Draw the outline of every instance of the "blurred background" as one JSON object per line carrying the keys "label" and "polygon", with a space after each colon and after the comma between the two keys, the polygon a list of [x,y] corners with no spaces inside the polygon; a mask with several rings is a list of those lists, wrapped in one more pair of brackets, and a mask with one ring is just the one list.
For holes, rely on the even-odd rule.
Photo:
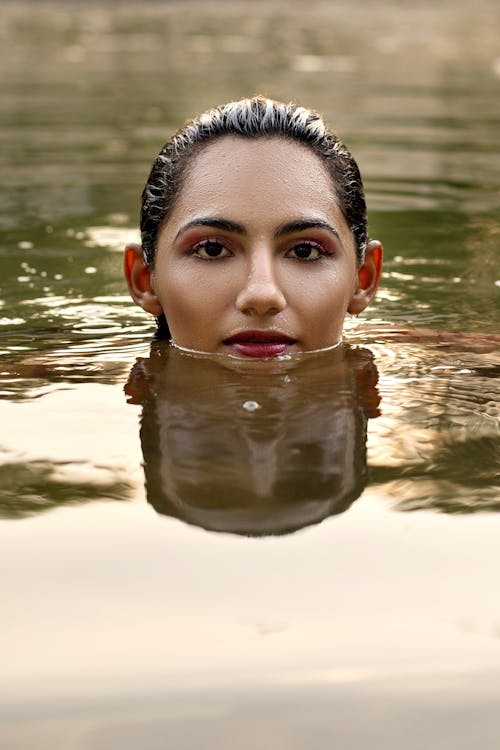
{"label": "blurred background", "polygon": [[[384,241],[388,263],[380,298],[385,318],[455,330],[498,330],[498,214],[500,183],[500,7],[492,0],[473,3],[388,1],[276,2],[167,2],[16,2],[4,1],[0,20],[2,97],[0,120],[0,234],[1,292],[6,324],[21,334],[29,300],[30,328],[58,323],[60,330],[92,319],[96,327],[130,332],[144,318],[113,296],[124,293],[119,260],[107,251],[122,248],[123,240],[135,236],[141,191],[154,155],[183,120],[217,103],[259,93],[317,108],[353,151],[365,179],[372,235]],[[24,345],[9,338],[4,347]],[[378,317],[377,305],[368,314]]]}

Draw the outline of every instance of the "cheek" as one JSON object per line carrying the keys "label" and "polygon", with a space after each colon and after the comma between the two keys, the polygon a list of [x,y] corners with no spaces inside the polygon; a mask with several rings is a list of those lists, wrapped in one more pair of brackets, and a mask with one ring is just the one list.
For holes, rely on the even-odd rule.
{"label": "cheek", "polygon": [[293,296],[296,302],[301,308],[304,314],[308,312],[310,317],[316,317],[321,318],[335,315],[341,311],[345,311],[354,291],[354,273],[347,269],[334,267],[323,272],[311,274],[307,279],[298,279],[293,288]]}
{"label": "cheek", "polygon": [[327,274],[318,276],[314,283],[309,283],[296,297],[299,315],[307,327],[307,336],[310,340],[309,344],[311,348],[319,348],[336,343],[341,333],[348,305],[352,296],[354,285],[353,275],[349,273],[339,273],[338,269]]}
{"label": "cheek", "polygon": [[213,274],[203,265],[192,267],[178,266],[164,271],[164,281],[160,285],[160,301],[168,321],[173,323],[177,320],[184,325],[201,319],[205,320],[226,307],[231,296],[231,285],[229,279],[224,278],[224,274]]}
{"label": "cheek", "polygon": [[337,332],[343,323],[347,307],[347,303],[337,295],[324,293],[326,295],[316,298],[311,308],[310,319],[315,331],[320,335]]}

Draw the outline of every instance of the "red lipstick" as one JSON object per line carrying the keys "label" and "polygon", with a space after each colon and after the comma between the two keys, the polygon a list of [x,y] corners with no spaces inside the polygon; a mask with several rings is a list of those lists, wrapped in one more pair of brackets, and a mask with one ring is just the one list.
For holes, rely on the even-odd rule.
{"label": "red lipstick", "polygon": [[296,340],[280,332],[271,330],[245,330],[230,337],[222,342],[227,346],[231,347],[238,354],[249,357],[262,358],[269,358],[281,356],[287,353],[290,347],[297,342]]}

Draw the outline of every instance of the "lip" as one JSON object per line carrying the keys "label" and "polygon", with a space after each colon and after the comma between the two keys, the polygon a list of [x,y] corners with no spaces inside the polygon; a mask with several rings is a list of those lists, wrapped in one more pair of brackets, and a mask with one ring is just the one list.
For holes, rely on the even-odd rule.
{"label": "lip", "polygon": [[282,332],[268,329],[269,330],[247,330],[239,332],[224,340],[224,345],[228,346],[235,352],[246,357],[267,358],[281,356],[287,353],[292,346],[296,344],[296,340]]}

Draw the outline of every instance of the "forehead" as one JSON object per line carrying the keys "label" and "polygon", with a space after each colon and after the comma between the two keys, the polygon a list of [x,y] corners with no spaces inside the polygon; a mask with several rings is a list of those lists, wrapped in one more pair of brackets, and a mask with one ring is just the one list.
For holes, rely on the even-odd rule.
{"label": "forehead", "polygon": [[194,158],[187,171],[182,188],[174,206],[168,222],[178,220],[181,216],[215,212],[229,217],[235,214],[262,215],[272,216],[279,222],[290,214],[331,218],[340,212],[332,179],[320,157],[308,147],[297,142],[278,137],[250,139],[234,136],[224,136],[203,148]]}

